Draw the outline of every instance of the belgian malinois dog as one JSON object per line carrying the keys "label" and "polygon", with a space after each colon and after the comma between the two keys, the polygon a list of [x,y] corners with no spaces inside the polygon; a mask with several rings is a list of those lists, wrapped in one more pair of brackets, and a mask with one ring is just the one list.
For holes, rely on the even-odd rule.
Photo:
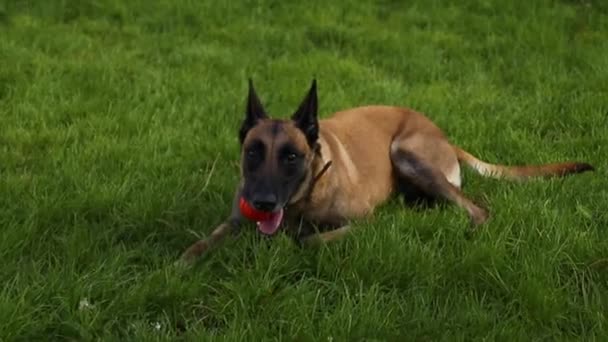
{"label": "belgian malinois dog", "polygon": [[305,98],[290,119],[273,119],[268,116],[259,99],[250,78],[245,117],[239,132],[241,151],[241,180],[238,184],[230,216],[206,238],[196,242],[182,254],[181,260],[187,264],[191,263],[244,223],[243,203],[259,211],[267,213],[258,223],[258,230],[267,235],[274,235],[282,226],[284,231],[302,243],[320,243],[340,238],[349,231],[349,221],[369,215],[393,194],[402,193],[408,199],[419,198],[449,201],[465,210],[474,226],[484,223],[489,218],[488,211],[465,196],[461,190],[461,171],[459,162],[463,162],[484,176],[520,180],[536,177],[562,176],[594,169],[589,163],[569,162],[530,166],[508,166],[489,164],[450,143],[439,128],[424,115],[410,109],[388,106],[366,106],[341,111],[326,119],[319,120],[316,79],[312,84]]}

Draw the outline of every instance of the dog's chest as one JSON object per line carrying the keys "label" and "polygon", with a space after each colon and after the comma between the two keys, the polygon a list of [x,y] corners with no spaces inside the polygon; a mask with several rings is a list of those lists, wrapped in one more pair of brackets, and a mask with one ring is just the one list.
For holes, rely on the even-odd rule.
{"label": "dog's chest", "polygon": [[302,218],[306,221],[314,224],[335,226],[336,225],[345,224],[348,220],[358,218],[369,214],[373,212],[374,204],[370,202],[370,198],[364,194],[357,195],[334,189],[323,188],[313,192],[310,197],[306,200],[289,207],[287,211],[288,216],[296,220]]}

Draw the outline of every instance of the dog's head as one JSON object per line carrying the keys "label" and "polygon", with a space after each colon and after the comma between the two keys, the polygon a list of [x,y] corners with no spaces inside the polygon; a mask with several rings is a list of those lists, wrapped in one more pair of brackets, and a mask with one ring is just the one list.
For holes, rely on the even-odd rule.
{"label": "dog's head", "polygon": [[273,119],[268,116],[257,95],[251,80],[249,80],[249,92],[246,107],[245,119],[242,123],[239,134],[241,146],[241,172],[243,180],[242,196],[245,201],[256,210],[273,213],[267,222],[260,222],[259,227],[261,231],[267,234],[272,234],[276,231],[282,220],[283,209],[311,178],[311,164],[318,145],[319,127],[317,112],[318,106],[317,99],[316,84],[314,80],[305,98],[290,119]]}

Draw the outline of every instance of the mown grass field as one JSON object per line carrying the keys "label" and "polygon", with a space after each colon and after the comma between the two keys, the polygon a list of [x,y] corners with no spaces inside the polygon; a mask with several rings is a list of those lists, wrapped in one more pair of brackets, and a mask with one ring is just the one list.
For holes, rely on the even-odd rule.
{"label": "mown grass field", "polygon": [[[608,5],[603,1],[447,1],[430,0],[357,2],[339,1],[250,1],[230,2],[181,0],[15,1],[0,1],[0,337],[2,341],[68,340],[301,340],[523,340],[606,339],[608,335],[608,162]],[[314,76],[318,80],[322,118],[342,108],[366,104],[390,104],[410,107],[428,114],[460,146],[488,161],[512,164],[575,160],[591,162],[598,171],[566,178],[518,184],[481,178],[466,170],[465,193],[489,206],[493,218],[473,239],[464,239],[469,219],[453,205],[424,211],[404,209],[397,199],[384,205],[373,219],[355,222],[356,231],[345,240],[317,249],[302,250],[282,235],[267,241],[248,229],[187,272],[170,267],[182,251],[200,236],[204,236],[227,215],[238,170],[237,130],[242,117],[248,76],[252,77],[269,112],[280,117],[291,114]]]}

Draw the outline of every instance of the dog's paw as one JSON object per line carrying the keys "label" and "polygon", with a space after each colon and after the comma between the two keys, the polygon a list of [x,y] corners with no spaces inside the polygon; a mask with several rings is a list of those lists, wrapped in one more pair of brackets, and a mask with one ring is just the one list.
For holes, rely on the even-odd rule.
{"label": "dog's paw", "polygon": [[186,260],[180,257],[180,258],[171,264],[172,268],[178,271],[183,271],[187,270],[191,268],[193,264],[193,262]]}
{"label": "dog's paw", "polygon": [[471,210],[470,215],[471,223],[473,226],[477,226],[482,224],[486,222],[489,218],[490,216],[488,210],[480,207],[475,207]]}
{"label": "dog's paw", "polygon": [[178,260],[174,262],[174,266],[178,268],[188,268],[192,266],[202,255],[206,253],[209,248],[209,243],[205,240],[199,240],[192,245],[185,251],[182,254]]}

